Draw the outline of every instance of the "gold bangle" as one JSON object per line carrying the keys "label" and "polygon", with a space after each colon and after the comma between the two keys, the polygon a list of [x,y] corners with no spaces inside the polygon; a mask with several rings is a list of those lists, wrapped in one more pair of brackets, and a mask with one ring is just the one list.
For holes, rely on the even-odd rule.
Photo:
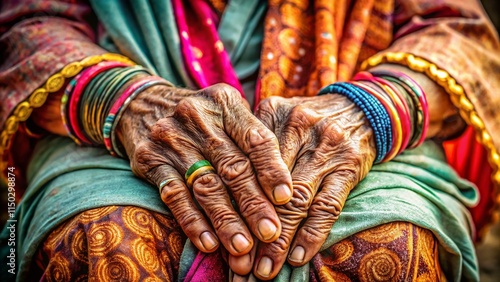
{"label": "gold bangle", "polygon": [[186,185],[191,189],[194,182],[198,177],[208,173],[215,173],[215,169],[211,166],[203,166],[201,167],[200,167],[190,174],[188,178],[186,180]]}
{"label": "gold bangle", "polygon": [[[460,114],[465,121],[475,129],[477,138],[481,144],[485,147],[488,153],[488,160],[493,169],[492,180],[496,187],[496,196],[494,200],[497,206],[500,206],[500,156],[493,144],[492,138],[486,129],[483,121],[477,113],[472,103],[467,97],[463,88],[446,70],[438,68],[438,66],[420,57],[408,53],[400,52],[387,52],[389,53],[378,54],[366,60],[361,66],[362,70],[385,63],[390,63],[403,65],[416,72],[424,73],[432,80],[444,88],[449,95],[452,102],[459,110]],[[498,215],[492,214],[493,222],[498,221]]]}
{"label": "gold bangle", "polygon": [[[59,72],[49,77],[44,85],[36,90],[25,100],[17,105],[12,112],[12,113],[6,120],[0,134],[0,171],[4,172],[8,165],[7,161],[5,161],[5,154],[10,145],[13,136],[18,130],[20,122],[26,121],[30,116],[33,110],[33,109],[41,107],[45,102],[49,94],[57,92],[63,87],[66,79],[72,78],[81,72],[85,68],[94,65],[103,61],[116,61],[134,64],[136,64],[128,58],[119,54],[107,53],[106,54],[96,55],[85,58],[78,62],[73,62],[67,65]],[[6,181],[6,173],[2,173],[1,179]]]}

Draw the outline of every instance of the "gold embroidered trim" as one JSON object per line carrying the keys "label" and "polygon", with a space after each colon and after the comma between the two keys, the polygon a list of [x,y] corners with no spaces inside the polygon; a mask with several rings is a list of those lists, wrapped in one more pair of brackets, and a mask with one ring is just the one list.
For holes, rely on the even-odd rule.
{"label": "gold embroidered trim", "polygon": [[[63,86],[67,78],[72,78],[81,72],[85,68],[94,65],[103,61],[115,61],[133,64],[136,64],[126,57],[119,54],[108,53],[104,54],[98,55],[88,57],[78,62],[74,62],[67,65],[59,72],[49,77],[44,85],[36,90],[24,101],[18,104],[14,109],[11,115],[7,118],[0,135],[0,171],[4,171],[7,167],[8,163],[4,159],[4,155],[9,147],[13,136],[18,130],[20,122],[26,121],[30,116],[33,110],[42,106],[50,93],[58,92]],[[6,173],[2,173],[2,178],[6,177]]]}
{"label": "gold embroidered trim", "polygon": [[[363,62],[361,69],[365,69],[376,66],[383,63],[394,63],[403,65],[415,71],[424,73],[430,78],[444,88],[446,92],[450,95],[451,100],[455,106],[459,109],[460,114],[465,121],[475,129],[477,140],[488,150],[488,160],[493,169],[492,178],[497,188],[495,202],[497,206],[500,206],[500,194],[498,190],[500,186],[500,156],[493,144],[491,136],[486,129],[483,121],[479,116],[470,100],[467,97],[462,86],[458,84],[454,78],[450,76],[448,72],[439,68],[434,64],[422,58],[407,53],[399,52],[393,52],[391,53],[379,54],[372,57]],[[494,222],[498,221],[498,214],[493,213],[492,216]]]}

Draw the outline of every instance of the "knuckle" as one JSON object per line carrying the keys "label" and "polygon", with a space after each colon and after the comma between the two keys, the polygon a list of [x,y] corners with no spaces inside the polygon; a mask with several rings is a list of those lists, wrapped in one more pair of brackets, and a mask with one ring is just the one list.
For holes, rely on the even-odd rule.
{"label": "knuckle", "polygon": [[227,103],[231,101],[233,99],[237,97],[240,97],[238,90],[230,85],[223,83],[219,83],[208,88],[203,92],[209,97],[219,103]]}
{"label": "knuckle", "polygon": [[303,128],[307,128],[311,127],[318,122],[321,118],[315,111],[307,107],[300,105],[296,105],[291,110],[288,124],[292,127]]}
{"label": "knuckle", "polygon": [[299,181],[295,180],[293,183],[293,196],[291,200],[290,199],[290,204],[292,204],[294,208],[302,212],[306,212],[309,208],[312,202],[314,191],[315,189],[309,181]]}
{"label": "knuckle", "polygon": [[165,185],[165,186],[162,190],[161,196],[162,200],[166,205],[170,207],[171,205],[175,203],[179,203],[183,202],[186,198],[185,187],[178,181],[173,181]]}
{"label": "knuckle", "polygon": [[322,222],[317,224],[311,225],[305,225],[302,229],[300,234],[301,238],[301,240],[305,241],[306,243],[313,244],[323,241],[330,230],[331,229],[331,225],[324,223],[326,222]]}
{"label": "knuckle", "polygon": [[180,212],[176,214],[176,219],[183,228],[183,230],[188,230],[186,233],[190,232],[190,230],[194,231],[199,229],[199,227],[204,225],[203,219],[198,213],[190,212]]}
{"label": "knuckle", "polygon": [[269,209],[269,205],[267,204],[266,200],[259,197],[242,197],[238,205],[241,214],[244,218],[248,218],[254,216],[263,215],[270,216],[269,212],[268,214]]}
{"label": "knuckle", "polygon": [[197,112],[196,107],[197,109],[197,105],[196,98],[192,97],[187,97],[179,101],[175,107],[174,113],[174,117],[184,120],[188,119],[192,116]]}
{"label": "knuckle", "polygon": [[313,215],[317,218],[323,218],[324,220],[331,221],[337,220],[339,216],[343,207],[343,199],[340,199],[340,197],[333,195],[327,195],[316,200],[314,205],[310,209],[309,215]]}
{"label": "knuckle", "polygon": [[162,164],[159,156],[155,154],[151,147],[151,144],[145,141],[142,141],[137,145],[135,150],[131,157],[130,163],[131,169],[134,173],[140,176],[147,177],[153,169]]}
{"label": "knuckle", "polygon": [[[266,247],[266,252],[271,254],[275,254],[279,256],[283,255],[288,252],[289,247],[291,243],[291,236],[285,235],[287,236],[281,235],[277,240],[271,243],[270,242],[267,249]],[[285,230],[282,230],[282,235],[284,231]]]}
{"label": "knuckle", "polygon": [[266,128],[253,128],[247,131],[247,140],[251,150],[254,151],[262,151],[267,152],[275,146],[268,146],[271,144],[278,144],[278,141],[275,135],[271,131]]}
{"label": "knuckle", "polygon": [[222,179],[225,183],[230,183],[242,181],[252,177],[250,161],[244,157],[231,155],[227,155],[221,159],[221,168],[219,174]]}
{"label": "knuckle", "polygon": [[234,232],[241,228],[236,228],[242,225],[241,221],[234,211],[230,210],[227,206],[220,205],[212,211],[210,215],[211,221],[214,228],[219,232]]}
{"label": "knuckle", "polygon": [[220,196],[221,193],[224,192],[224,188],[215,174],[211,173],[200,176],[196,179],[193,184],[193,193],[198,201],[201,203],[210,202],[208,199],[216,196]]}

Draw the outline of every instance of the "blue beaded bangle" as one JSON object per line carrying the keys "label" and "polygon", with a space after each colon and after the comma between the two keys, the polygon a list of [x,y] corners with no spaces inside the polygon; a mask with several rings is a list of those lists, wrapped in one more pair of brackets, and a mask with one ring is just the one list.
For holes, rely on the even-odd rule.
{"label": "blue beaded bangle", "polygon": [[345,96],[363,111],[373,130],[375,139],[377,153],[376,156],[375,163],[381,162],[392,147],[392,127],[389,114],[382,104],[374,97],[362,89],[352,84],[345,82],[339,82],[330,85],[322,89],[317,95],[332,94],[339,94]]}

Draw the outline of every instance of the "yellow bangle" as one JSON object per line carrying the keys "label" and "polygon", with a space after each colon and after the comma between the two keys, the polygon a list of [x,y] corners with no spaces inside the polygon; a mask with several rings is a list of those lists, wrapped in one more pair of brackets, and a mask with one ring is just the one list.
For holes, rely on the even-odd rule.
{"label": "yellow bangle", "polygon": [[[116,61],[134,64],[136,64],[128,58],[119,54],[109,53],[98,55],[88,57],[78,62],[74,62],[67,65],[59,72],[49,77],[44,85],[36,90],[25,100],[17,105],[10,116],[6,120],[0,134],[0,171],[3,171],[7,168],[8,164],[5,160],[5,154],[10,145],[12,138],[17,131],[20,123],[26,121],[30,116],[33,110],[33,109],[41,107],[45,102],[49,94],[57,92],[63,87],[66,79],[74,77],[78,74],[85,68],[94,65],[103,61]],[[2,173],[2,179],[5,179],[7,174]]]}
{"label": "yellow bangle", "polygon": [[[473,127],[476,133],[477,139],[486,149],[488,153],[488,161],[493,169],[492,178],[493,182],[496,186],[497,191],[497,195],[494,200],[497,206],[500,206],[500,156],[493,143],[492,138],[486,129],[483,121],[477,113],[472,103],[467,97],[463,88],[446,70],[438,68],[438,66],[420,57],[408,53],[400,52],[387,52],[389,53],[378,54],[368,59],[361,65],[361,69],[365,70],[372,67],[385,63],[391,63],[405,66],[414,71],[427,74],[426,75],[432,80],[442,87],[450,95],[450,99],[455,106],[459,109],[459,113],[466,122]],[[498,215],[493,215],[493,221],[498,221]]]}

